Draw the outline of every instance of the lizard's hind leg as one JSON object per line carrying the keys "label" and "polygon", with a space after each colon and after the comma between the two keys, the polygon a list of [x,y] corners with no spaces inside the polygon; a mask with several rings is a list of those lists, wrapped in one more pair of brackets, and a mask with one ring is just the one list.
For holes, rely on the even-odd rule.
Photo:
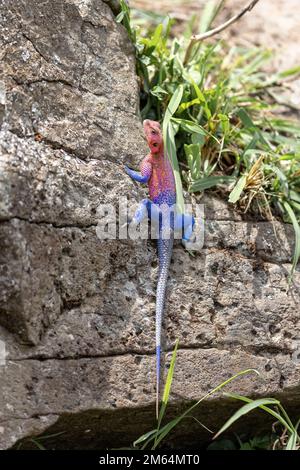
{"label": "lizard's hind leg", "polygon": [[155,204],[149,199],[145,198],[140,203],[134,214],[133,218],[130,220],[134,223],[137,224],[141,223],[144,219],[146,217],[148,217],[150,221],[151,220],[152,220],[157,223],[159,222],[160,214],[161,212],[158,206]]}
{"label": "lizard's hind leg", "polygon": [[148,217],[148,205],[152,202],[148,199],[143,199],[139,204],[132,219],[129,221],[137,225],[143,221],[145,217]]}
{"label": "lizard's hind leg", "polygon": [[182,234],[182,241],[185,242],[190,241],[195,223],[195,219],[193,215],[187,214],[177,214],[175,220],[175,230],[178,231],[180,230]]}

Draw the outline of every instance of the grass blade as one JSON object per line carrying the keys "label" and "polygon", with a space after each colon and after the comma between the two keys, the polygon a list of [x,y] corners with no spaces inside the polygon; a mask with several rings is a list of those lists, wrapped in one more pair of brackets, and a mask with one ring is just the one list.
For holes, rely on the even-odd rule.
{"label": "grass blade", "polygon": [[163,127],[166,127],[170,120],[177,110],[180,104],[183,94],[183,85],[179,85],[176,90],[171,99],[167,107],[165,114],[163,123]]}
{"label": "grass blade", "polygon": [[177,110],[180,104],[183,94],[183,86],[179,85],[172,97],[169,103],[164,117],[163,124],[163,137],[168,158],[169,158],[173,169],[176,187],[176,200],[177,209],[179,213],[184,213],[184,201],[182,188],[182,184],[178,161],[177,157],[175,139],[174,131],[171,120],[172,117]]}
{"label": "grass blade", "polygon": [[141,436],[135,441],[134,440],[133,446],[135,447],[139,444],[140,444],[145,441],[148,440],[149,437],[154,436],[155,433],[157,433],[157,428],[146,433]]}
{"label": "grass blade", "polygon": [[294,431],[290,436],[286,446],[285,450],[297,450],[297,444],[300,439],[297,431],[300,423],[300,419],[299,419],[295,426]]}
{"label": "grass blade", "polygon": [[204,9],[202,13],[200,22],[199,27],[199,31],[200,33],[204,33],[209,30],[210,27],[212,23],[217,16],[218,14],[225,2],[225,0],[221,0],[218,2],[217,2],[213,0],[206,2]]}
{"label": "grass blade", "polygon": [[286,78],[294,75],[298,75],[300,72],[300,66],[296,66],[296,67],[291,68],[283,71],[278,74],[278,77],[282,78]]}
{"label": "grass blade", "polygon": [[[158,424],[157,429],[159,430],[168,403],[172,382],[173,378],[176,359],[177,352],[179,341],[177,338],[175,345],[175,347],[173,351],[170,366],[167,377],[162,400],[162,406],[161,406],[158,420]],[[156,442],[156,437],[155,440]]]}
{"label": "grass blade", "polygon": [[250,373],[254,373],[259,374],[255,369],[247,369],[236,374],[220,384],[202,397],[182,414],[173,420],[168,423],[162,428],[161,428],[157,434],[157,438],[153,447],[152,446],[152,450],[156,449],[160,443],[166,436],[177,424],[194,410],[199,404],[210,396],[217,392],[234,380],[242,376]]}
{"label": "grass blade", "polygon": [[300,254],[300,227],[294,211],[290,205],[287,201],[283,201],[283,205],[293,225],[295,236],[295,247],[294,251],[292,268],[290,276],[291,278],[297,266],[299,260]]}
{"label": "grass blade", "polygon": [[[276,411],[264,405],[260,405],[260,408],[265,411],[271,415],[282,424],[284,428],[288,428],[289,432],[293,432],[293,428],[292,424],[282,417],[282,415]],[[233,393],[224,393],[224,395],[247,403],[251,403],[254,401],[253,400],[247,397],[238,395]],[[280,408],[280,403],[278,405]]]}
{"label": "grass blade", "polygon": [[223,175],[225,176],[211,176],[205,177],[196,181],[192,183],[189,189],[190,192],[196,192],[205,190],[218,185],[221,184],[227,184],[231,183],[235,181],[235,177],[227,176]]}
{"label": "grass blade", "polygon": [[231,192],[229,196],[229,202],[232,203],[236,203],[239,199],[243,190],[244,190],[246,184],[247,178],[246,174],[245,176],[244,174],[238,181],[237,183]]}
{"label": "grass blade", "polygon": [[37,446],[36,447],[40,450],[46,450],[46,448],[36,439],[32,438],[28,440]]}
{"label": "grass blade", "polygon": [[291,434],[286,445],[285,450],[297,450],[297,445],[298,435],[296,431],[292,433]]}
{"label": "grass blade", "polygon": [[169,397],[172,382],[174,373],[175,363],[179,341],[177,338],[175,345],[175,347],[172,354],[172,357],[170,365],[168,372],[167,378],[164,390],[163,399],[163,405],[167,405],[167,404]]}
{"label": "grass blade", "polygon": [[248,403],[243,406],[232,415],[217,433],[213,438],[214,439],[215,439],[226,430],[235,422],[241,417],[253,410],[262,406],[263,405],[277,405],[280,403],[278,400],[271,398],[262,398],[260,399],[254,400]]}
{"label": "grass blade", "polygon": [[164,135],[164,139],[167,155],[170,160],[173,169],[175,181],[176,189],[176,205],[178,213],[184,213],[184,201],[183,194],[181,176],[177,156],[176,150],[175,137],[172,123],[173,122],[169,121],[165,128]]}
{"label": "grass blade", "polygon": [[184,150],[189,168],[190,170],[191,176],[193,180],[197,180],[200,179],[201,171],[201,144],[197,143],[199,144],[191,144],[189,145],[185,144],[184,146]]}

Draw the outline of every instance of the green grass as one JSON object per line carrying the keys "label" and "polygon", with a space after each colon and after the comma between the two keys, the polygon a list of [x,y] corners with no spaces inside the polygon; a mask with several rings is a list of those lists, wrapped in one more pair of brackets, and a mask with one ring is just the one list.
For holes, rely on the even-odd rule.
{"label": "green grass", "polygon": [[[300,446],[300,437],[298,433],[298,429],[300,418],[295,425],[278,399],[270,398],[261,398],[254,400],[247,397],[238,395],[234,393],[223,393],[228,398],[246,403],[233,414],[213,437],[213,441],[230,428],[234,423],[247,414],[255,410],[261,410],[274,418],[274,425],[280,425],[280,434],[272,434],[262,437],[258,435],[243,443],[240,438],[236,436],[237,444],[232,440],[228,439],[224,439],[214,442],[209,445],[208,450],[218,450],[222,449],[233,450],[248,450],[269,449],[299,450]],[[249,374],[259,374],[255,369],[248,369],[240,372],[229,378],[199,399],[196,403],[189,407],[185,412],[163,425],[163,422],[169,401],[175,366],[178,347],[178,339],[174,348],[165,386],[158,420],[156,428],[140,436],[133,444],[131,448],[141,450],[148,449],[155,450],[165,442],[169,435],[181,422],[185,418],[193,418],[212,435],[214,433],[192,415],[192,414],[199,405],[217,392],[219,392],[230,383],[243,376]]]}
{"label": "green grass", "polygon": [[39,436],[26,439],[20,442],[18,446],[17,445],[17,450],[22,450],[22,447],[24,443],[31,443],[39,450],[47,450],[43,443],[49,439],[52,439],[57,437],[60,436],[66,432],[64,431],[53,434]]}
{"label": "green grass", "polygon": [[300,125],[297,120],[286,117],[279,112],[282,107],[282,94],[289,80],[300,73],[300,66],[279,73],[268,73],[266,68],[272,56],[272,51],[254,47],[250,48],[231,46],[222,41],[213,40],[194,44],[186,60],[192,32],[203,32],[209,29],[224,2],[208,2],[201,19],[194,15],[181,38],[174,37],[172,31],[173,20],[156,15],[147,15],[143,12],[134,11],[132,19],[127,4],[122,0],[122,11],[117,19],[124,24],[135,47],[137,70],[141,83],[141,117],[162,121],[166,149],[174,170],[177,191],[178,209],[183,210],[182,186],[192,193],[198,193],[216,187],[232,205],[237,205],[245,212],[250,210],[268,220],[279,218],[292,224],[295,232],[295,247],[291,273],[295,271],[300,254]]}
{"label": "green grass", "polygon": [[247,403],[230,417],[214,437],[216,438],[230,427],[234,423],[243,416],[252,411],[258,409],[262,410],[276,419],[276,423],[280,424],[283,430],[283,433],[285,437],[285,441],[282,445],[285,450],[298,450],[300,446],[300,437],[298,433],[298,428],[300,420],[294,425],[286,411],[278,399],[271,398],[262,398],[254,400],[249,398],[232,393],[225,393],[225,396]]}
{"label": "green grass", "polygon": [[[253,369],[248,369],[240,372],[231,377],[200,398],[196,403],[191,406],[183,413],[174,419],[163,425],[162,424],[166,411],[168,405],[174,372],[178,346],[178,341],[177,339],[173,353],[165,385],[162,401],[156,428],[146,433],[140,437],[133,443],[133,447],[142,450],[148,448],[152,450],[157,449],[173,429],[180,424],[183,419],[193,416],[191,414],[200,404],[200,403],[207,399],[212,395],[219,391],[231,382],[240,377],[246,374],[254,373],[258,374],[258,372]],[[213,433],[208,428],[198,421],[200,425],[204,427],[208,432]]]}
{"label": "green grass", "polygon": [[[208,435],[213,436],[212,441],[208,446],[207,450],[257,450],[261,449],[268,450],[282,449],[287,450],[299,450],[300,446],[300,438],[298,430],[300,418],[295,425],[278,399],[270,398],[261,398],[254,400],[247,397],[238,395],[234,393],[222,393],[228,398],[246,403],[230,417],[217,433],[215,433],[193,416],[193,413],[200,404],[218,392],[222,391],[227,385],[245,375],[252,374],[260,375],[255,369],[246,369],[230,377],[207,393],[180,415],[170,421],[164,423],[167,409],[170,399],[171,390],[175,369],[178,346],[178,340],[176,340],[166,381],[156,428],[149,431],[141,436],[129,447],[121,448],[124,450],[156,450],[168,443],[168,438],[171,432],[186,418],[192,418],[207,431]],[[226,431],[238,420],[247,414],[255,410],[260,410],[268,414],[274,418],[274,422],[271,434],[260,436],[259,434],[247,440],[241,439],[238,435],[234,434],[234,439],[227,438],[215,440]],[[49,439],[60,436],[63,432],[31,438],[24,441],[32,443],[40,450],[47,450],[43,444]],[[22,447],[23,440],[16,449],[20,450]],[[276,426],[281,428],[275,432]],[[111,450],[122,450],[120,448]]]}

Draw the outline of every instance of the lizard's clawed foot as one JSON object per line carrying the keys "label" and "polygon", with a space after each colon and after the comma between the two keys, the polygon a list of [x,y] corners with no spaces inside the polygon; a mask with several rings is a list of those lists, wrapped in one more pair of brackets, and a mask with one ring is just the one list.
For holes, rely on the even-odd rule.
{"label": "lizard's clawed foot", "polygon": [[184,237],[182,239],[182,243],[185,248],[187,248],[187,244],[190,243],[194,243],[196,241],[196,237],[195,233],[191,233],[193,234],[188,238]]}

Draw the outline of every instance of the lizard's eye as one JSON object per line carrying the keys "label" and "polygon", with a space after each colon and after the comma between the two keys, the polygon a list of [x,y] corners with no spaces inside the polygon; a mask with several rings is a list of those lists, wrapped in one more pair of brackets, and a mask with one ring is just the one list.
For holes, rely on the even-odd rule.
{"label": "lizard's eye", "polygon": [[152,129],[151,132],[152,135],[157,135],[157,132],[156,131]]}

